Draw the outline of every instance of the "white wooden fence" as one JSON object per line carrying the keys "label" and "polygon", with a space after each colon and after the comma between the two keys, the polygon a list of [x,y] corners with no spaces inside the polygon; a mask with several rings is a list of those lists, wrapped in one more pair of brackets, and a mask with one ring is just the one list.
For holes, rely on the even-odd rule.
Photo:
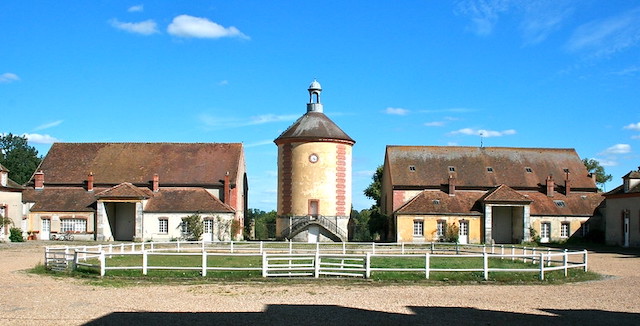
{"label": "white wooden fence", "polygon": [[[177,242],[151,243],[129,243],[71,247],[65,246],[45,247],[45,266],[54,270],[74,269],[80,266],[97,269],[103,277],[108,270],[141,270],[143,275],[147,275],[149,270],[198,270],[202,276],[206,276],[208,271],[261,271],[263,277],[301,276],[316,277],[323,275],[361,277],[369,278],[372,272],[422,272],[428,280],[431,272],[482,272],[485,280],[489,278],[489,272],[536,272],[543,281],[547,271],[563,270],[566,277],[569,268],[581,268],[586,272],[588,267],[587,251],[573,251],[544,248],[497,245],[464,245],[441,243],[409,244],[401,243],[319,243],[313,244],[289,242]],[[149,257],[154,255],[171,256],[201,256],[201,266],[157,266],[149,265]],[[482,258],[483,265],[475,268],[457,269],[433,268],[431,262],[432,257],[445,258]],[[209,266],[209,256],[246,256],[261,257],[261,266]],[[424,259],[424,267],[416,268],[373,267],[370,260],[376,257],[390,257],[404,259],[420,257]],[[108,266],[107,258],[127,255],[142,256],[142,266]],[[516,268],[510,269],[489,267],[489,259],[504,259],[519,260],[531,264],[531,268]]]}

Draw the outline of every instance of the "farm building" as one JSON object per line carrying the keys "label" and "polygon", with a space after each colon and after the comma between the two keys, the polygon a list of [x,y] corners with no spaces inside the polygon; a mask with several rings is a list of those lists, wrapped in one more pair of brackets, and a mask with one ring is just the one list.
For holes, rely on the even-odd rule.
{"label": "farm building", "polygon": [[605,239],[607,244],[616,245],[620,245],[626,247],[640,247],[640,166],[637,171],[632,171],[622,177],[623,184],[604,195],[606,199],[606,226]]}
{"label": "farm building", "polygon": [[9,171],[7,168],[0,164],[0,219],[0,240],[7,240],[9,237],[9,231],[11,227],[21,228],[24,230],[23,224],[22,195],[23,187],[9,178],[8,175]]}
{"label": "farm building", "polygon": [[530,148],[407,146],[387,146],[383,171],[381,202],[381,211],[390,217],[388,233],[389,239],[401,242],[420,242],[444,240],[448,228],[457,229],[460,243],[519,243],[532,240],[532,235],[537,234],[542,242],[561,241],[581,234],[588,226],[591,220],[601,218],[599,207],[603,199],[596,186],[594,177],[589,174],[574,149]]}
{"label": "farm building", "polygon": [[242,144],[236,143],[54,143],[24,192],[23,199],[28,216],[27,230],[39,239],[48,239],[51,233],[74,233],[75,239],[116,240],[121,241],[144,240],[166,240],[183,238],[184,228],[183,218],[195,214],[202,215],[204,226],[203,240],[215,241],[241,237],[244,214],[247,207],[247,178]]}

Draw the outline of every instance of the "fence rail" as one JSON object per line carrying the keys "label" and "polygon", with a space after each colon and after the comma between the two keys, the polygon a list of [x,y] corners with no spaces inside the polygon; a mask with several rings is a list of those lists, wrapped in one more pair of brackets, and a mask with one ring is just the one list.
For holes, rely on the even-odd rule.
{"label": "fence rail", "polygon": [[[50,269],[58,271],[70,269],[75,269],[79,266],[98,270],[101,276],[112,270],[141,270],[143,275],[147,275],[149,270],[198,270],[203,277],[210,271],[261,271],[263,277],[290,277],[295,276],[318,277],[322,275],[370,278],[372,272],[421,272],[428,279],[432,272],[483,272],[484,279],[488,279],[491,272],[536,272],[543,281],[546,273],[555,270],[563,270],[566,277],[569,268],[581,268],[586,272],[588,267],[587,251],[572,251],[547,248],[539,248],[497,245],[465,245],[441,243],[409,244],[402,243],[390,244],[366,243],[318,243],[312,244],[288,242],[177,242],[151,243],[130,243],[72,247],[68,246],[45,247],[45,265]],[[149,258],[155,256],[201,256],[201,263],[197,266],[160,266],[149,264]],[[471,268],[434,268],[430,261],[434,258],[482,258],[483,265]],[[245,257],[260,257],[261,266],[210,266],[209,258],[222,256]],[[372,265],[371,258],[424,259],[423,267],[385,267]],[[504,259],[517,260],[531,264],[532,268],[497,268],[489,266],[489,259]],[[140,256],[143,263],[139,266],[120,266],[108,265],[108,258],[129,255]]]}

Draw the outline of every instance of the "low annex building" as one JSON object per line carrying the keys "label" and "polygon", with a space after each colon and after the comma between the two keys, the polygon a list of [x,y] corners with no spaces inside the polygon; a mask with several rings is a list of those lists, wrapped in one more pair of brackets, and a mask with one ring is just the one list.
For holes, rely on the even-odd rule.
{"label": "low annex building", "polygon": [[12,221],[9,223],[0,223],[0,240],[5,241],[9,239],[9,230],[13,227],[24,229],[22,215],[23,217],[22,204],[22,195],[23,187],[9,178],[8,175],[10,171],[0,163],[0,217],[4,222]]}
{"label": "low annex building", "polygon": [[614,245],[619,245],[625,247],[640,247],[640,166],[637,171],[632,171],[622,177],[623,184],[604,194],[606,201],[606,223],[605,240],[607,244]]}
{"label": "low annex building", "polygon": [[381,202],[381,211],[390,217],[388,235],[390,239],[400,242],[420,242],[444,240],[447,228],[454,226],[459,228],[459,243],[519,243],[532,240],[532,232],[538,235],[542,242],[561,241],[582,233],[592,219],[602,219],[599,208],[603,198],[595,185],[595,176],[590,175],[574,149],[429,146],[387,146],[383,171]]}
{"label": "low annex building", "polygon": [[[144,240],[169,240],[183,238],[183,218],[196,213],[202,215],[204,226],[203,241],[225,240],[241,237],[245,211],[247,207],[247,180],[243,148],[241,143],[54,143],[22,195],[28,217],[27,231],[38,234],[38,239],[48,239],[51,233],[74,232],[75,239],[116,240],[121,241]],[[232,234],[232,226],[235,222],[237,234]]]}

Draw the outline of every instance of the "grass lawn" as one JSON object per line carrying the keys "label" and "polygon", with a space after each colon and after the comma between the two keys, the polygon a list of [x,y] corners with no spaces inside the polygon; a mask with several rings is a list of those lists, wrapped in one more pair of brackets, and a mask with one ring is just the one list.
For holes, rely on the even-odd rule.
{"label": "grass lawn", "polygon": [[[539,272],[489,272],[489,280],[485,281],[482,271],[462,272],[446,272],[430,271],[430,279],[425,279],[425,257],[371,257],[371,268],[394,268],[421,269],[421,271],[372,271],[371,279],[357,278],[340,279],[330,276],[321,276],[323,283],[328,280],[335,282],[355,282],[383,284],[387,283],[450,284],[470,283],[487,284],[555,284],[586,281],[600,279],[601,275],[591,272],[585,272],[580,268],[569,269],[567,278],[562,270],[545,272],[545,281],[539,281]],[[314,278],[262,278],[262,270],[230,271],[221,271],[207,270],[207,277],[201,277],[202,255],[190,256],[160,255],[148,255],[148,275],[143,275],[141,269],[115,270],[107,270],[104,278],[100,278],[97,269],[78,266],[78,270],[67,274],[76,277],[90,279],[92,284],[116,286],[145,283],[163,283],[172,282],[194,284],[221,281],[292,282],[315,282]],[[444,258],[431,255],[430,269],[483,269],[483,258],[461,256]],[[260,268],[262,264],[262,256],[245,256],[217,255],[207,257],[207,267],[243,267]],[[115,255],[107,259],[106,267],[133,267],[142,265],[142,255]],[[525,263],[517,260],[489,258],[489,268],[525,269],[538,268],[540,264]],[[43,266],[34,268],[35,273],[50,273]],[[293,261],[302,264],[314,264],[312,259]],[[169,270],[154,268],[167,266],[185,268]],[[322,263],[339,263],[339,259],[327,260],[323,258]],[[271,264],[289,264],[288,260],[272,261]],[[89,262],[97,265],[97,259]]]}

